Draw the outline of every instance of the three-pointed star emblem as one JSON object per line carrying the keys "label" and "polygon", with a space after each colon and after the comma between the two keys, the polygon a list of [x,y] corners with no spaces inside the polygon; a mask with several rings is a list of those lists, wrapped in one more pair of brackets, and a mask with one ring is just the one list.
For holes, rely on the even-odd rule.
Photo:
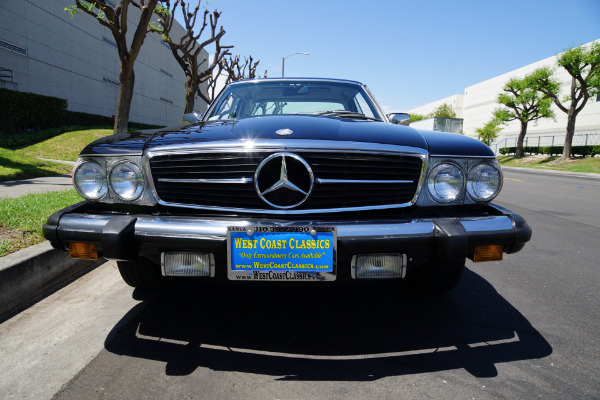
{"label": "three-pointed star emblem", "polygon": [[281,160],[282,160],[281,165],[281,170],[279,180],[274,184],[260,194],[265,195],[269,193],[282,188],[286,188],[303,194],[308,196],[308,193],[289,181],[286,160],[285,155],[282,155]]}
{"label": "three-pointed star emblem", "polygon": [[310,165],[302,158],[296,154],[292,153],[275,153],[263,160],[258,166],[255,173],[254,181],[257,194],[264,202],[273,207],[281,209],[287,209],[296,207],[303,203],[307,200],[314,186],[314,176]]}

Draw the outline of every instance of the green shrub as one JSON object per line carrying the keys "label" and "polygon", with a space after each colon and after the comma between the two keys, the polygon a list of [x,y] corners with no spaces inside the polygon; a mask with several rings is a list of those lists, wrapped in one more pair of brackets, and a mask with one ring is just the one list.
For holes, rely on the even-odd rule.
{"label": "green shrub", "polygon": [[416,114],[410,114],[410,123],[422,120],[427,118],[427,116],[426,115]]}
{"label": "green shrub", "polygon": [[540,148],[540,154],[549,155],[549,156],[553,156],[562,154],[563,150],[563,146],[543,146],[541,147]]}
{"label": "green shrub", "polygon": [[70,131],[74,131],[86,129],[86,127],[78,126],[66,126],[58,128],[54,128],[38,131],[30,132],[19,134],[0,134],[0,148],[17,148],[40,142]]}
{"label": "green shrub", "polygon": [[[67,110],[67,100],[54,97],[22,92],[6,89],[0,89],[0,133],[0,147],[13,147],[25,144],[36,143],[38,137],[43,140],[67,131],[74,127],[78,129],[87,128],[112,128],[114,124],[112,117],[71,111]],[[138,130],[158,128],[161,126],[138,123],[129,121],[129,130]],[[57,128],[61,128],[55,134],[50,133]],[[20,135],[28,136],[27,139],[16,137]],[[14,143],[7,146],[6,143]]]}
{"label": "green shrub", "polygon": [[[112,117],[105,116],[80,112],[66,111],[63,120],[63,125],[81,126],[88,127],[112,129],[114,124]],[[159,128],[162,126],[153,125],[130,121],[128,125],[128,130],[139,130]]]}
{"label": "green shrub", "polygon": [[7,89],[0,89],[0,113],[3,117],[0,121],[0,132],[6,132],[17,133],[26,131],[29,129],[34,129],[38,130],[49,127],[56,127],[61,125],[64,115],[67,110],[67,100],[49,96],[44,96],[32,93],[19,92]]}
{"label": "green shrub", "polygon": [[[541,154],[551,156],[558,156],[563,154],[563,146],[525,146],[523,149],[525,154]],[[595,145],[591,146],[572,146],[572,156],[593,157],[600,154],[600,145]],[[516,154],[516,147],[505,147],[499,149],[499,153],[502,155]]]}

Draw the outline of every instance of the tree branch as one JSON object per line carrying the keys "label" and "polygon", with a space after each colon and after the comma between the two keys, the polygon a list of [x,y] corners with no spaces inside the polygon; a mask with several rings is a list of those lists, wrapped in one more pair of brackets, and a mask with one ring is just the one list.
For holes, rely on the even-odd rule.
{"label": "tree branch", "polygon": [[[183,70],[186,76],[186,93],[195,93],[208,103],[212,100],[200,90],[200,85],[209,81],[209,88],[214,93],[214,83],[210,87],[213,71],[233,46],[221,46],[221,40],[226,31],[221,26],[218,32],[216,28],[221,13],[215,10],[211,13],[206,9],[202,15],[202,23],[198,29],[196,23],[200,6],[200,0],[192,12],[185,0],[177,0],[171,5],[170,0],[165,0],[166,8],[171,11],[157,21],[162,28],[163,39],[169,46],[173,55]],[[178,8],[182,11],[185,33],[175,42],[170,36],[171,31],[174,21],[174,15]],[[199,60],[202,50],[211,45],[215,47],[213,58],[209,64],[205,58]],[[211,32],[208,38],[200,42],[199,41],[205,31]],[[203,67],[201,72],[199,66]]]}
{"label": "tree branch", "polygon": [[[118,33],[120,31],[116,28],[117,24],[112,21],[102,19],[100,14],[92,12],[95,7],[87,6],[79,0],[75,0],[75,3],[78,9],[88,14],[97,19],[100,24],[110,29],[114,33]],[[107,8],[110,6],[105,4]],[[97,1],[102,2],[102,0]]]}

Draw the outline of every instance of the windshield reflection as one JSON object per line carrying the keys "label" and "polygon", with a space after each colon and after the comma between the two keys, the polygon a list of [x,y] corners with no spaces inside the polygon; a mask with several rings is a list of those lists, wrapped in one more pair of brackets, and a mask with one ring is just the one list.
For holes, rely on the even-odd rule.
{"label": "windshield reflection", "polygon": [[204,120],[226,120],[247,118],[256,116],[300,114],[312,114],[381,120],[382,118],[376,106],[361,85],[352,82],[285,80],[270,81],[266,80],[260,80],[232,84],[226,88]]}

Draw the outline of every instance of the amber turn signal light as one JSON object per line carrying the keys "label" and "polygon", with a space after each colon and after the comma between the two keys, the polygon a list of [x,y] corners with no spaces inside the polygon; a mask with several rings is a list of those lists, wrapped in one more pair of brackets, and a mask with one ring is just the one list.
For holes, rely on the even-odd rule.
{"label": "amber turn signal light", "polygon": [[477,246],[474,253],[473,260],[475,262],[479,262],[498,261],[502,260],[503,254],[503,245],[484,245],[482,246]]}
{"label": "amber turn signal light", "polygon": [[69,245],[69,253],[71,258],[90,260],[94,260],[94,261],[98,260],[98,254],[96,249],[94,245],[90,243],[72,242]]}

